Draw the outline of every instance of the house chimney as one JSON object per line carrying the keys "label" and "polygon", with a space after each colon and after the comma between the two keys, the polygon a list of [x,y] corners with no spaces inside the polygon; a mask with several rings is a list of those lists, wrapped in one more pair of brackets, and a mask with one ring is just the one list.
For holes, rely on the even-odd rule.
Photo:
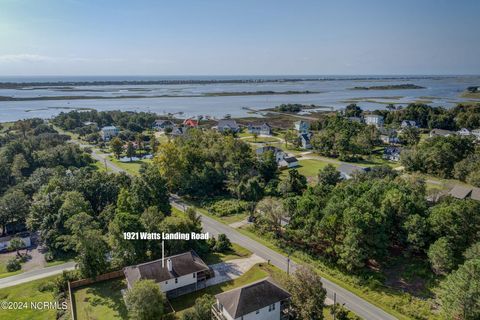
{"label": "house chimney", "polygon": [[167,260],[167,268],[169,272],[172,272],[173,270],[172,260],[169,258]]}

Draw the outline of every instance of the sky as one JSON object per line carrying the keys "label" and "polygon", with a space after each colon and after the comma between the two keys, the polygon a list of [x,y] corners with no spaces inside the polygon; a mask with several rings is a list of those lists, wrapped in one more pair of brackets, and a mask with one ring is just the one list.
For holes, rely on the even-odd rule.
{"label": "sky", "polygon": [[0,0],[0,76],[13,75],[346,75],[431,74],[480,74],[480,0],[404,0],[400,1],[374,0],[311,0],[114,0]]}

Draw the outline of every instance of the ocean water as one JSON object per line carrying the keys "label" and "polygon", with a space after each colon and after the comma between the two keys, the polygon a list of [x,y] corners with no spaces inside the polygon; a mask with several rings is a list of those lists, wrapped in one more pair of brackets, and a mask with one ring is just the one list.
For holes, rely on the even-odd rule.
{"label": "ocean water", "polygon": [[[0,77],[0,83],[11,82],[33,83],[58,82],[53,85],[32,85],[27,87],[11,88],[0,88],[0,96],[26,99],[38,97],[106,97],[110,99],[81,99],[10,101],[0,101],[0,122],[36,117],[49,118],[61,112],[67,112],[74,109],[91,108],[99,110],[121,110],[154,112],[160,114],[176,114],[180,117],[188,117],[201,115],[216,118],[221,118],[228,114],[234,117],[249,116],[248,109],[263,109],[285,103],[313,104],[338,109],[345,107],[349,103],[355,102],[366,110],[381,109],[390,103],[403,105],[420,100],[431,105],[451,107],[460,102],[474,100],[461,98],[460,93],[470,86],[480,86],[480,76],[293,76],[193,76],[147,77],[116,76],[88,77],[84,76],[72,77]],[[149,84],[69,85],[64,82],[103,81],[146,81],[166,80],[216,80],[220,81],[235,80],[257,80],[248,82],[227,82],[172,84]],[[350,90],[357,86],[373,86],[405,84],[409,83],[424,87],[423,89],[385,90]],[[268,91],[279,92],[294,91],[301,92],[305,91],[316,92],[308,94],[212,96],[204,96],[226,92],[255,92]],[[134,98],[121,98],[127,96],[137,96]]]}

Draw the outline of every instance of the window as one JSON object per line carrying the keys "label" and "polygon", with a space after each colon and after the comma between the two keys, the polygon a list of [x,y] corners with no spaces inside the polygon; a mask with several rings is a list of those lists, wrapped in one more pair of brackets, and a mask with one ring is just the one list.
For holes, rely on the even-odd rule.
{"label": "window", "polygon": [[196,278],[196,273],[193,273],[193,278]]}
{"label": "window", "polygon": [[273,311],[274,309],[275,311],[275,304],[271,304],[273,305],[269,305],[269,312]]}
{"label": "window", "polygon": [[256,310],[256,314],[259,314],[260,312],[260,310]]}
{"label": "window", "polygon": [[175,278],[175,282],[177,285],[178,281],[178,278]]}
{"label": "window", "polygon": [[165,281],[165,284],[168,284],[168,281]]}

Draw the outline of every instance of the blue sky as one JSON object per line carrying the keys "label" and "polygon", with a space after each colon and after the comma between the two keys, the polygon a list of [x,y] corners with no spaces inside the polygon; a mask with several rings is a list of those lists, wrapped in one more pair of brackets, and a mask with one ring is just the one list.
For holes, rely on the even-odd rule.
{"label": "blue sky", "polygon": [[0,75],[234,75],[257,74],[261,75],[310,74],[480,74],[480,1],[474,0],[449,1],[445,0],[360,1],[254,0],[170,0],[0,0]]}

